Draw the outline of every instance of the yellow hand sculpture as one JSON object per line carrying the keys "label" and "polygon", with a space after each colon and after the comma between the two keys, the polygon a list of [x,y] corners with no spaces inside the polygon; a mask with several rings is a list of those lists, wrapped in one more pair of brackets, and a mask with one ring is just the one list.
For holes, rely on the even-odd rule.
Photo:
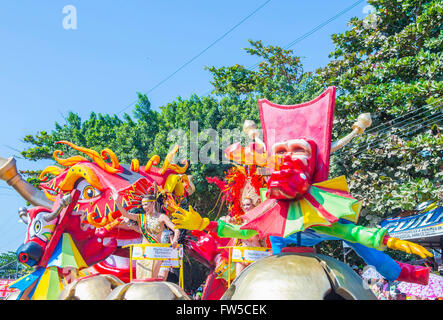
{"label": "yellow hand sculpture", "polygon": [[395,250],[399,250],[408,253],[412,253],[418,255],[422,258],[432,257],[433,255],[423,247],[417,244],[407,241],[396,238],[390,237],[387,241],[386,246],[387,244],[387,247]]}
{"label": "yellow hand sculpture", "polygon": [[174,208],[178,211],[172,214],[175,219],[170,220],[175,224],[175,229],[199,230],[204,230],[209,223],[209,218],[203,218],[189,205],[189,212],[179,207]]}

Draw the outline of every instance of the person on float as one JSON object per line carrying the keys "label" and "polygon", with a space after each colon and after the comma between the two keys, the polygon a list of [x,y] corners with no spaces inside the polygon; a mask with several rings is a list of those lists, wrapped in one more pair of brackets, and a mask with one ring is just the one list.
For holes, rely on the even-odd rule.
{"label": "person on float", "polygon": [[[151,243],[161,243],[161,239],[162,233],[166,225],[169,229],[174,230],[174,236],[171,243],[171,247],[176,247],[177,245],[180,232],[171,221],[167,215],[161,212],[160,205],[158,202],[158,196],[156,188],[151,188],[146,195],[143,196],[141,200],[141,208],[143,209],[143,213],[139,214],[129,213],[122,205],[118,194],[116,191],[111,194],[117,207],[124,218],[137,222],[138,227],[132,226],[132,228],[143,235],[142,243],[146,244]],[[152,267],[152,271],[151,275],[149,269],[151,265],[150,261],[141,260],[137,260],[137,279],[152,278],[158,278],[162,262],[161,260],[155,260]]]}
{"label": "person on float", "polygon": [[[173,276],[173,277],[168,281],[173,282],[178,284],[179,278],[179,274],[177,268],[167,267],[166,267],[162,265],[159,272],[159,278],[164,280],[165,281],[167,280],[170,272],[171,272]],[[161,239],[161,243],[173,243],[174,241],[174,232],[172,232],[169,228],[165,228],[162,234]]]}
{"label": "person on float", "polygon": [[[376,251],[382,252],[388,248],[416,254],[423,258],[433,256],[426,249],[419,245],[389,236],[387,230],[382,228],[369,228],[356,225],[361,208],[361,202],[351,196],[344,176],[328,180],[333,113],[335,97],[335,88],[330,88],[317,98],[307,103],[292,106],[275,105],[266,100],[259,100],[260,116],[265,144],[256,142],[244,149],[239,142],[227,148],[225,153],[228,158],[242,164],[265,166],[272,170],[267,185],[266,200],[242,217],[245,223],[240,226],[227,223],[222,221],[212,222],[202,217],[190,206],[188,212],[179,207],[173,215],[176,228],[207,230],[215,231],[219,237],[246,239],[258,234],[262,238],[269,236],[275,236],[281,238],[289,238],[298,233],[312,233],[321,237],[330,237],[350,242],[371,260],[382,258],[391,262],[389,267],[394,268],[397,280],[421,283],[427,283],[429,276],[429,269],[424,270],[396,262],[386,255],[380,256]],[[385,272],[379,268],[383,265],[378,264],[379,273]]]}
{"label": "person on float", "polygon": [[[238,243],[240,246],[247,247],[262,247],[262,242],[261,244],[260,240],[258,233],[257,235],[250,237],[252,238],[244,239],[238,239]],[[249,197],[245,197],[242,201],[242,208],[245,213],[246,213],[256,207],[255,206],[255,205],[253,201],[254,200]],[[236,274],[237,276],[251,263],[241,262],[237,262],[236,265]]]}
{"label": "person on float", "polygon": [[[247,239],[237,239],[233,238],[228,245],[236,246],[251,247],[262,247],[258,234]],[[223,222],[228,224],[237,225],[241,224],[241,217],[236,218],[228,215],[219,218],[219,221],[223,221]],[[255,206],[251,198],[247,197],[242,200],[241,206],[244,212],[246,212],[254,208]],[[238,277],[241,272],[244,268],[250,264],[245,262],[235,262],[235,277]]]}

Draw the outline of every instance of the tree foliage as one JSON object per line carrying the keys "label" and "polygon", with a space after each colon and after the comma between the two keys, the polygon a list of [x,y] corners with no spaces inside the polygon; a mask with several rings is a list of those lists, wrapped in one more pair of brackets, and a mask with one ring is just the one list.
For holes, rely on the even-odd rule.
{"label": "tree foliage", "polygon": [[368,112],[372,114],[373,124],[366,134],[333,157],[332,176],[344,174],[350,179],[351,192],[358,198],[365,199],[365,210],[362,214],[370,213],[361,222],[376,225],[380,220],[401,210],[409,210],[425,200],[440,201],[442,196],[441,175],[442,160],[441,109],[443,98],[443,81],[442,38],[441,30],[443,11],[441,1],[402,1],[385,0],[381,1],[368,1],[376,10],[363,20],[353,18],[350,22],[351,30],[331,36],[336,48],[329,56],[333,59],[327,66],[318,70],[317,75],[326,86],[333,85],[337,87],[335,137],[343,135],[360,113]]}
{"label": "tree foliage", "polygon": [[0,278],[6,279],[6,278],[10,279],[14,279],[22,276],[31,270],[31,268],[17,262],[17,258],[15,252],[10,251],[6,253],[0,253]]}

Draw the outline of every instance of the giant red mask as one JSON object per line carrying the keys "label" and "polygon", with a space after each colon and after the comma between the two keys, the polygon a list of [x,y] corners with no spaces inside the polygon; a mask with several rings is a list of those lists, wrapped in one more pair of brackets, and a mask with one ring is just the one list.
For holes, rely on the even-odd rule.
{"label": "giant red mask", "polygon": [[268,182],[268,190],[267,197],[278,199],[297,199],[307,192],[312,182],[312,178],[315,170],[316,154],[316,145],[312,140],[298,139],[292,139],[274,144],[272,151],[272,155],[276,155],[278,162],[275,169],[272,173]]}

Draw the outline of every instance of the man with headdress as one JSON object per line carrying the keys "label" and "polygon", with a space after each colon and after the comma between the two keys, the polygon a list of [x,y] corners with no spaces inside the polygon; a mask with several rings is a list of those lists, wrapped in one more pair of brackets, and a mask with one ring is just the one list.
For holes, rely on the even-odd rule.
{"label": "man with headdress", "polygon": [[[258,139],[258,132],[255,127],[249,130],[256,142],[245,148],[238,143],[226,148],[225,153],[228,158],[241,164],[267,167],[271,172],[267,185],[266,200],[243,216],[244,225],[237,226],[220,221],[211,223],[207,218],[202,218],[190,207],[189,213],[180,208],[181,214],[175,212],[173,221],[178,228],[216,230],[219,237],[248,238],[257,234],[262,238],[269,236],[290,238],[297,234],[311,232],[323,239],[340,239],[367,248],[374,249],[368,255],[376,251],[383,251],[388,248],[416,254],[423,258],[432,256],[426,249],[416,244],[389,236],[385,228],[369,228],[356,225],[361,209],[361,202],[351,196],[344,176],[328,180],[330,152],[350,140],[347,136],[336,143],[331,144],[332,125],[335,99],[335,88],[331,87],[314,100],[303,104],[288,106],[274,104],[264,99],[258,101],[264,142]],[[429,271],[418,273],[403,264],[398,263],[397,273],[398,279],[407,279],[413,282],[427,282]],[[362,133],[366,127],[359,122],[353,127],[355,133]]]}

